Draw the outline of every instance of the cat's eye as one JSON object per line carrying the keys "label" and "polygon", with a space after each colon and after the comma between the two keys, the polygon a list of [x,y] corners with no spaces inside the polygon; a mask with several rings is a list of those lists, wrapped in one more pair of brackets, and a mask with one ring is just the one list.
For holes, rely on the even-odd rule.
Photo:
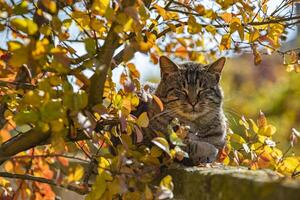
{"label": "cat's eye", "polygon": [[187,90],[183,89],[182,91],[181,89],[181,93],[182,93],[187,97],[188,97],[188,93]]}
{"label": "cat's eye", "polygon": [[182,95],[186,97],[188,96],[188,92],[184,89],[180,89],[182,90],[179,89],[175,90],[175,91],[177,95]]}
{"label": "cat's eye", "polygon": [[199,97],[203,94],[210,92],[211,89],[209,88],[205,88],[207,89],[202,89],[198,91],[197,96]]}

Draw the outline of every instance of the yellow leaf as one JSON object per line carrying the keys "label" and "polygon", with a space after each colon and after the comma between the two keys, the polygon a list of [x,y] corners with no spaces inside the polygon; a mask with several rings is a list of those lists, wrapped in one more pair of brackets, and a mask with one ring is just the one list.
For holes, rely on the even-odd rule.
{"label": "yellow leaf", "polygon": [[166,176],[162,179],[160,183],[160,187],[162,187],[166,188],[170,190],[173,190],[174,186],[172,181],[172,177],[169,175]]}
{"label": "yellow leaf", "polygon": [[148,200],[152,200],[153,199],[153,195],[151,190],[147,184],[145,187],[145,199]]}
{"label": "yellow leaf", "polygon": [[163,151],[159,148],[155,146],[153,146],[150,151],[150,153],[151,157],[152,157],[156,158],[161,156],[162,152]]}
{"label": "yellow leaf", "polygon": [[283,64],[287,65],[294,64],[298,64],[299,57],[298,56],[298,55],[296,51],[290,51],[284,54],[284,59]]}
{"label": "yellow leaf", "polygon": [[220,50],[224,50],[229,49],[231,45],[231,40],[229,39],[231,39],[229,34],[224,34],[222,37],[220,46]]}
{"label": "yellow leaf", "polygon": [[279,164],[279,170],[284,173],[291,173],[297,170],[297,167],[298,169],[300,165],[299,158],[297,157],[289,157],[285,158],[282,162],[282,163]]}
{"label": "yellow leaf", "polygon": [[204,28],[209,32],[214,35],[216,34],[216,30],[215,26],[211,25],[209,25]]}
{"label": "yellow leaf", "polygon": [[240,143],[238,144],[243,144],[247,142],[243,139],[245,138],[243,138],[239,135],[235,134],[231,134],[229,135],[230,137],[230,141]]}
{"label": "yellow leaf", "polygon": [[14,6],[13,11],[14,14],[16,15],[20,15],[28,13],[28,3],[27,1],[23,1],[19,4]]}
{"label": "yellow leaf", "polygon": [[262,61],[262,59],[261,55],[258,51],[254,51],[254,63],[255,65],[259,65]]}
{"label": "yellow leaf", "polygon": [[194,16],[190,15],[188,21],[188,32],[192,34],[199,33],[201,31],[202,27],[198,22],[197,24],[196,18]]}
{"label": "yellow leaf", "polygon": [[121,190],[122,190],[120,181],[118,177],[115,177],[113,181],[108,185],[108,190],[110,191],[111,195],[120,194]]}
{"label": "yellow leaf", "polygon": [[226,23],[230,23],[232,19],[232,14],[230,13],[224,13],[220,14],[220,16]]}
{"label": "yellow leaf", "polygon": [[60,119],[52,121],[50,123],[51,131],[55,132],[59,132],[63,130],[65,128],[63,119],[62,118],[58,118]]}
{"label": "yellow leaf", "polygon": [[9,52],[10,51],[14,51],[19,49],[23,47],[23,44],[17,41],[10,41],[7,43],[8,47]]}
{"label": "yellow leaf", "polygon": [[35,24],[32,20],[28,19],[19,18],[15,18],[11,20],[11,25],[18,30],[19,30],[28,34],[31,35],[35,34],[38,30],[38,28],[37,24]]}
{"label": "yellow leaf", "polygon": [[4,168],[6,172],[12,172],[14,168],[14,166],[12,162],[10,161],[6,161],[4,165]]}
{"label": "yellow leaf", "polygon": [[143,112],[138,118],[137,120],[137,124],[141,127],[148,127],[149,123],[149,119],[147,115],[147,112]]}
{"label": "yellow leaf", "polygon": [[243,27],[240,19],[236,17],[232,18],[230,25],[230,32],[231,34],[235,32],[236,31],[238,31],[239,35],[242,41],[243,39],[244,41],[244,29]]}
{"label": "yellow leaf", "polygon": [[258,134],[269,137],[275,134],[276,130],[276,129],[277,128],[272,125],[268,125],[261,127],[258,132]]}
{"label": "yellow leaf", "polygon": [[107,184],[105,180],[105,178],[103,174],[98,174],[96,178],[96,180],[92,187],[92,191],[86,196],[85,200],[95,200],[102,199],[103,195],[106,190],[107,186]]}
{"label": "yellow leaf", "polygon": [[109,169],[110,164],[108,160],[106,158],[102,157],[101,156],[98,160],[98,172],[99,174],[103,173],[106,169]]}
{"label": "yellow leaf", "polygon": [[71,167],[68,168],[69,172],[68,173],[67,180],[70,184],[70,182],[75,182],[80,180],[83,176],[84,172],[84,168],[80,165],[75,165],[77,166]]}
{"label": "yellow leaf", "polygon": [[253,121],[255,120],[249,119],[252,125],[252,130],[256,133],[258,133],[258,129],[259,130],[255,122]]}
{"label": "yellow leaf", "polygon": [[53,14],[56,13],[57,9],[57,6],[55,1],[53,0],[42,0],[42,4]]}
{"label": "yellow leaf", "polygon": [[134,108],[135,107],[139,105],[139,98],[137,96],[133,96],[131,99],[131,104]]}
{"label": "yellow leaf", "polygon": [[129,70],[133,78],[140,78],[140,74],[138,70],[137,70],[135,65],[133,63],[129,63],[128,62],[127,67]]}
{"label": "yellow leaf", "polygon": [[103,16],[106,12],[109,7],[110,1],[108,0],[95,0],[92,6],[92,9],[94,12]]}
{"label": "yellow leaf", "polygon": [[152,139],[152,143],[153,143],[158,147],[167,153],[170,154],[170,151],[168,142],[165,138],[159,137],[155,137],[157,138]]}
{"label": "yellow leaf", "polygon": [[162,7],[156,4],[154,6],[159,14],[159,15],[163,17],[164,20],[169,20],[170,18],[167,11]]}
{"label": "yellow leaf", "polygon": [[205,14],[205,7],[203,5],[199,4],[195,6],[195,9],[198,14],[203,15]]}
{"label": "yellow leaf", "polygon": [[255,28],[252,28],[254,29],[250,32],[249,41],[249,42],[253,42],[257,40],[260,36],[260,32]]}

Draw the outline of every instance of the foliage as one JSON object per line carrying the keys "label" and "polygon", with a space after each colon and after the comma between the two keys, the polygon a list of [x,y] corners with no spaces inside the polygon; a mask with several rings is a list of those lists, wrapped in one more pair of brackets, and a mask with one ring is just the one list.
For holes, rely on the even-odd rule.
{"label": "foliage", "polygon": [[266,118],[261,111],[256,122],[251,119],[245,119],[243,116],[239,123],[244,129],[244,134],[239,134],[233,133],[231,130],[227,136],[228,142],[226,146],[220,156],[220,161],[227,165],[239,166],[239,165],[248,167],[251,169],[264,169],[266,168],[274,170],[284,175],[291,176],[293,177],[298,176],[300,168],[300,161],[299,156],[287,156],[292,147],[294,147],[297,142],[298,138],[300,137],[300,133],[295,129],[293,129],[290,138],[290,145],[286,151],[284,152],[278,148],[276,143],[273,139],[273,136],[276,132],[276,127],[268,123]]}
{"label": "foliage", "polygon": [[[147,54],[154,64],[158,62],[158,57],[164,54],[187,60],[191,60],[206,64],[223,54],[232,54],[250,50],[254,58],[254,64],[259,64],[262,59],[261,54],[276,52],[284,56],[284,62],[290,71],[298,71],[299,66],[297,50],[280,51],[281,42],[285,40],[288,28],[292,28],[299,16],[286,13],[295,1],[283,1],[272,11],[270,7],[271,1],[229,0],[205,1],[176,1],[126,0],[120,1],[110,0],[81,1],[77,0],[57,1],[52,0],[20,1],[10,1],[0,0],[0,35],[7,38],[0,49],[0,123],[2,144],[0,148],[0,158],[4,163],[5,172],[0,172],[0,182],[3,198],[14,198],[53,199],[55,194],[50,186],[65,188],[81,194],[87,194],[86,199],[112,199],[121,197],[125,199],[161,199],[172,198],[173,183],[170,176],[164,176],[156,186],[153,182],[159,174],[162,166],[168,166],[174,159],[181,160],[186,154],[181,150],[182,142],[186,134],[186,127],[181,127],[175,132],[172,127],[179,124],[175,119],[168,128],[169,135],[162,134],[147,143],[144,132],[149,123],[148,114],[144,112],[137,116],[133,115],[142,100],[139,95],[143,90],[146,97],[154,100],[163,111],[163,105],[159,98],[147,92],[149,88],[140,84],[140,74],[132,60],[136,52]],[[259,168],[271,168],[283,173],[291,175],[297,174],[299,159],[295,157],[288,157],[275,147],[272,137],[276,129],[267,123],[261,114],[257,124],[252,120],[241,119],[241,123],[245,128],[245,135],[228,134],[229,142],[220,159],[226,164],[249,166],[254,169]],[[119,65],[124,69],[120,79],[121,90],[116,90],[116,84],[112,80],[112,70]],[[294,130],[293,145],[298,133]],[[84,53],[79,48],[84,47]],[[11,182],[7,178],[14,178]]]}

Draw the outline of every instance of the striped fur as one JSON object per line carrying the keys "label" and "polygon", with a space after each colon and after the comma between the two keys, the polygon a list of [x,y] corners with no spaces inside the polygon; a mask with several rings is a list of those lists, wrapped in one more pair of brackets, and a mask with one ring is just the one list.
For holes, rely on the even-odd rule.
{"label": "striped fur", "polygon": [[219,84],[220,75],[226,59],[222,58],[210,65],[204,66],[197,63],[189,62],[177,65],[166,57],[161,57],[160,62],[161,74],[162,78],[154,94],[159,97],[164,104],[164,111],[161,112],[156,106],[152,105],[150,116],[150,129],[153,131],[159,131],[167,134],[165,129],[172,119],[177,118],[184,124],[190,126],[190,132],[186,141],[187,147],[187,152],[189,153],[190,161],[194,165],[199,163],[208,162],[213,162],[216,158],[219,149],[223,147],[225,143],[226,125],[226,119],[223,112],[222,105],[223,94]]}

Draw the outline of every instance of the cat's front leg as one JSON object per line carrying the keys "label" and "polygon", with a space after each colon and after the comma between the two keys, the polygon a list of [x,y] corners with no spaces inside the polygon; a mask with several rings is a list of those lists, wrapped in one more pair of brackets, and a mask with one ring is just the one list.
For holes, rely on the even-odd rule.
{"label": "cat's front leg", "polygon": [[192,141],[190,140],[187,145],[187,149],[186,150],[189,156],[189,158],[185,163],[189,165],[197,165],[201,163],[210,163],[215,161],[217,157],[218,153],[218,149],[213,145],[209,143],[201,141],[193,140]]}

